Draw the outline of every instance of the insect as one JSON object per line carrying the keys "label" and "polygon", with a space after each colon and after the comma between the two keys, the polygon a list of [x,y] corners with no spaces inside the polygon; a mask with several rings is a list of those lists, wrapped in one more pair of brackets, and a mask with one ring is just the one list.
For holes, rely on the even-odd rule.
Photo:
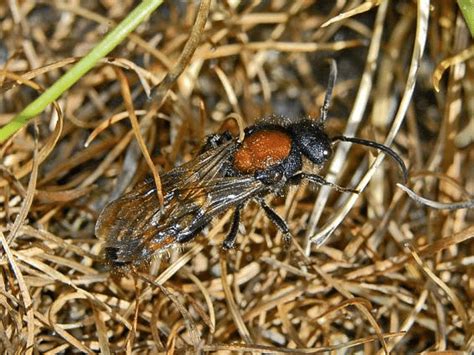
{"label": "insect", "polygon": [[268,119],[245,129],[244,139],[240,141],[227,133],[210,135],[200,154],[192,160],[161,176],[164,195],[164,206],[160,208],[153,179],[145,180],[130,192],[111,202],[101,212],[96,227],[96,236],[106,240],[104,251],[106,262],[115,270],[125,270],[139,266],[150,259],[154,254],[176,245],[186,243],[198,235],[215,217],[230,209],[234,209],[231,225],[223,244],[224,249],[233,248],[237,236],[241,210],[249,200],[255,200],[288,241],[291,237],[287,223],[263,200],[266,195],[283,193],[288,186],[296,185],[305,180],[318,185],[329,185],[342,192],[358,193],[357,191],[330,183],[319,175],[305,171],[303,161],[307,160],[318,168],[322,168],[331,156],[333,144],[338,141],[345,141],[376,148],[388,154],[397,161],[406,180],[407,170],[401,158],[391,149],[381,144],[357,138],[340,136],[330,138],[323,130],[337,73],[336,62],[332,62],[327,91],[319,120],[302,119],[298,121]]}

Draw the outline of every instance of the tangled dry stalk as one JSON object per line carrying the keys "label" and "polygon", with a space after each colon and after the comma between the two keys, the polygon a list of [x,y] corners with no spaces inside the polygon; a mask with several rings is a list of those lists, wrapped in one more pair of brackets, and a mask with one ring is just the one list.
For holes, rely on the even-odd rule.
{"label": "tangled dry stalk", "polygon": [[[312,353],[334,350],[374,352],[465,351],[473,350],[474,236],[472,205],[474,186],[473,142],[474,132],[474,54],[472,41],[455,1],[304,1],[273,1],[259,2],[213,1],[207,15],[204,0],[195,34],[189,39],[200,4],[195,1],[167,2],[125,42],[43,114],[0,146],[0,348],[3,353],[136,353],[231,352]],[[330,189],[316,189],[303,185],[272,201],[278,213],[286,218],[295,238],[292,247],[285,249],[277,232],[255,205],[249,203],[242,217],[244,227],[236,249],[224,255],[219,248],[229,224],[229,213],[218,219],[189,247],[156,257],[146,272],[121,278],[110,276],[100,257],[102,243],[94,235],[94,224],[103,205],[150,174],[150,167],[163,172],[192,158],[206,134],[219,130],[228,114],[239,114],[247,124],[274,113],[291,117],[319,115],[328,73],[326,57],[338,60],[339,74],[327,129],[332,135],[344,132],[393,145],[410,167],[409,188],[426,199],[431,206],[419,204],[395,185],[401,180],[394,165],[376,158],[365,150],[341,144],[325,173],[340,184],[364,189],[359,196],[342,195]],[[77,2],[24,0],[0,3],[0,125],[6,123],[100,40],[112,20],[118,22],[131,10],[133,2]],[[151,152],[147,165],[141,152]]]}

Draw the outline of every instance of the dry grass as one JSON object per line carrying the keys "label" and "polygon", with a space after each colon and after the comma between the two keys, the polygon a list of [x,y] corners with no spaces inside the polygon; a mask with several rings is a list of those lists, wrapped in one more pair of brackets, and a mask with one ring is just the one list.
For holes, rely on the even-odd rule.
{"label": "dry grass", "polygon": [[[197,2],[176,1],[164,6],[126,42],[58,100],[57,104],[0,147],[0,348],[3,353],[67,353],[71,352],[136,353],[217,351],[307,353],[341,349],[366,352],[467,351],[473,348],[474,233],[472,208],[446,209],[452,203],[473,200],[474,172],[472,141],[474,116],[474,67],[472,40],[454,1],[434,1],[430,12],[427,1],[420,1],[421,12],[413,1],[374,2],[346,2],[300,1],[288,2],[278,0],[266,2],[213,2],[200,41],[191,44],[193,56],[185,48],[199,6]],[[231,112],[242,116],[246,124],[273,113],[289,116],[319,116],[329,69],[325,58],[336,58],[340,70],[327,129],[331,135],[344,133],[393,144],[410,168],[410,188],[443,210],[417,204],[395,185],[401,177],[391,160],[366,173],[374,155],[362,149],[342,144],[326,170],[343,185],[357,185],[365,191],[358,196],[302,186],[271,202],[287,221],[295,237],[290,249],[283,248],[280,235],[253,203],[248,205],[242,217],[245,233],[240,234],[237,249],[224,255],[219,248],[229,224],[229,213],[219,218],[192,244],[156,258],[145,273],[111,278],[100,258],[101,242],[94,235],[94,224],[103,205],[142,179],[150,171],[140,149],[147,148],[159,171],[166,171],[191,158],[206,134],[216,131]],[[118,21],[130,11],[132,1],[81,2],[88,7],[57,2],[24,0],[0,3],[0,91],[0,124],[4,124],[99,41],[111,20]],[[152,91],[154,100],[146,100],[146,93],[159,82],[161,86]],[[140,148],[134,137],[140,130],[142,138]]]}

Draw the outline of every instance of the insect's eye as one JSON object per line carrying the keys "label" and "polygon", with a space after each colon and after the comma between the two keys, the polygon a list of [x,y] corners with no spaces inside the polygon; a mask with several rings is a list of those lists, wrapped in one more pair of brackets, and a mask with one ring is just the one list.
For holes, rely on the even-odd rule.
{"label": "insect's eye", "polygon": [[302,153],[310,160],[315,164],[319,165],[323,164],[328,160],[332,153],[331,144],[329,140],[325,134],[321,132],[322,133],[315,136],[307,135],[300,137],[298,144]]}
{"label": "insect's eye", "polygon": [[315,164],[320,165],[324,164],[332,154],[331,141],[324,131],[322,126],[311,120],[303,120],[303,121],[290,125],[289,128],[293,135],[296,143],[298,146],[302,154]]}
{"label": "insect's eye", "polygon": [[330,142],[325,134],[320,136],[318,140],[314,140],[314,145],[310,148],[310,152],[308,156],[314,163],[319,164],[323,164],[329,159],[332,154],[332,150]]}
{"label": "insect's eye", "polygon": [[314,134],[310,134],[315,132],[310,132],[307,134],[300,135],[299,139],[298,144],[302,153],[310,160],[314,163],[318,165],[324,164],[329,158],[332,154],[331,142],[327,136],[323,131],[319,131]]}

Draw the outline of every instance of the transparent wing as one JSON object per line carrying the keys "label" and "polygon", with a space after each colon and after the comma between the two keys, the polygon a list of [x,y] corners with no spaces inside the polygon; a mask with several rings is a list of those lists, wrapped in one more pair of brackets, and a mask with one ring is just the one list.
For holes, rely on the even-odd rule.
{"label": "transparent wing", "polygon": [[211,218],[220,213],[234,206],[240,205],[246,202],[247,200],[264,191],[267,186],[257,180],[252,176],[241,176],[239,177],[218,177],[197,186],[190,187],[186,189],[179,189],[165,210],[162,220],[163,224],[163,228],[168,224],[173,224],[182,219],[186,216],[191,215],[197,218],[204,214]]}
{"label": "transparent wing", "polygon": [[101,213],[96,226],[96,234],[99,238],[107,240],[108,245],[118,245],[130,243],[137,240],[141,240],[140,244],[146,243],[159,235],[161,239],[165,234],[184,236],[204,227],[214,216],[234,206],[239,205],[264,190],[266,186],[252,176],[230,177],[223,177],[223,167],[229,160],[236,147],[236,141],[231,141],[204,153],[187,163],[170,171],[162,176],[163,190],[165,192],[163,209],[159,205],[153,180],[149,179],[140,184],[133,190],[107,205]]}

